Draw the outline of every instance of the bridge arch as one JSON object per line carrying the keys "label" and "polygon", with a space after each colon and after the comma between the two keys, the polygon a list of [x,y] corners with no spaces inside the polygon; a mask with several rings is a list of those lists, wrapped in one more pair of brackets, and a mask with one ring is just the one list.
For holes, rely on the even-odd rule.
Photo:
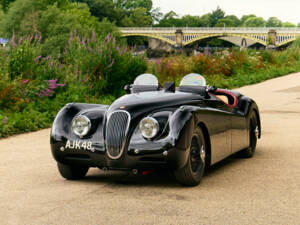
{"label": "bridge arch", "polygon": [[277,43],[276,47],[280,47],[288,44],[295,41],[296,39],[296,37],[289,39],[279,43]]}
{"label": "bridge arch", "polygon": [[[120,36],[124,37],[137,36],[144,37],[148,37],[160,40],[166,42],[171,45],[174,46],[176,45],[176,42],[169,39],[165,37],[159,35],[151,34],[145,34],[135,33],[131,33],[129,34],[123,34]],[[172,35],[171,33],[170,35]]]}
{"label": "bridge arch", "polygon": [[245,39],[245,40],[249,39],[255,42],[262,44],[264,46],[266,46],[266,42],[262,40],[255,38],[254,38],[250,36],[239,34],[209,34],[207,35],[202,35],[198,37],[192,39],[184,43],[183,42],[183,46],[186,46],[191,44],[197,41],[209,38],[213,38],[228,37],[238,37],[242,39],[242,40]]}

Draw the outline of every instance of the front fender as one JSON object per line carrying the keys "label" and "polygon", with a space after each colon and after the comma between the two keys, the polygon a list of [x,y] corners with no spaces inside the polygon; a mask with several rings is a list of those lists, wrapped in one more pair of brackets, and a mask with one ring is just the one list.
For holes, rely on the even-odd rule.
{"label": "front fender", "polygon": [[[50,138],[51,149],[54,158],[59,161],[59,157],[60,153],[59,149],[62,145],[63,147],[68,140],[76,141],[77,140],[92,141],[94,149],[99,152],[104,152],[105,150],[104,146],[103,129],[105,118],[105,114],[107,110],[108,106],[104,105],[92,104],[69,103],[60,110],[55,119],[52,126]],[[81,139],[72,132],[71,128],[71,124],[73,119],[77,115],[85,115],[91,120],[92,124],[91,130],[86,136]]]}

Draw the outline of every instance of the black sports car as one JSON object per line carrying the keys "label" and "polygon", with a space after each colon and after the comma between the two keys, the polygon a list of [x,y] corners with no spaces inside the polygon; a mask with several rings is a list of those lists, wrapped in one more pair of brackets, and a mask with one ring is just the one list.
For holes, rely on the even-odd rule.
{"label": "black sports car", "polygon": [[57,163],[60,174],[67,179],[79,179],[84,177],[90,167],[99,167],[100,169],[123,170],[131,171],[135,174],[153,169],[162,169],[168,167],[174,170],[176,179],[183,185],[198,185],[206,167],[214,164],[236,152],[245,157],[252,157],[255,151],[257,141],[261,134],[260,116],[257,104],[251,99],[237,92],[207,86],[204,78],[198,74],[189,74],[182,79],[178,89],[173,82],[165,83],[164,88],[160,87],[157,78],[150,74],[144,74],[137,77],[133,84],[125,87],[127,94],[119,98],[110,106],[106,105],[71,103],[62,108],[54,121],[51,133],[51,145],[52,153]]}

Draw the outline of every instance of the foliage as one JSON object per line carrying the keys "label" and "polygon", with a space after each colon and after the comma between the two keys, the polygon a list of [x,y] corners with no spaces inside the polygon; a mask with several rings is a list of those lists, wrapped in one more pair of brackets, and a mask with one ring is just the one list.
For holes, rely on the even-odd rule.
{"label": "foliage", "polygon": [[225,13],[220,7],[216,7],[218,8],[212,12],[210,18],[210,22],[211,26],[215,26],[218,22],[219,20],[224,19],[225,15]]}
{"label": "foliage", "polygon": [[83,80],[91,83],[89,84],[93,86],[91,93],[97,97],[100,93],[109,93],[116,96],[120,94],[125,85],[133,81],[136,76],[145,72],[147,67],[143,57],[136,57],[124,47],[120,46],[116,43],[116,39],[107,34],[104,43],[101,39],[97,39],[93,34],[89,37],[84,37],[76,36],[71,33],[70,41],[69,45],[66,49],[67,55],[66,53],[65,59],[68,64],[75,65],[73,72],[79,76],[83,75],[84,76]]}
{"label": "foliage", "polygon": [[113,99],[123,93],[123,86],[132,82],[136,76],[146,71],[147,66],[143,56],[134,56],[128,48],[118,43],[117,45],[117,40],[109,35],[105,37],[101,36],[97,36],[95,32],[82,36],[76,30],[69,34],[67,45],[62,53],[50,56],[45,56],[39,55],[40,50],[44,44],[40,42],[40,36],[37,34],[31,37],[21,39],[14,36],[10,42],[9,48],[0,50],[0,138],[17,133],[31,131],[50,126],[55,116],[62,106],[69,102],[84,102],[110,104]]}
{"label": "foliage", "polygon": [[0,5],[2,8],[4,12],[6,12],[8,8],[10,3],[14,2],[16,0],[0,0]]}
{"label": "foliage", "polygon": [[291,48],[281,52],[269,51],[243,50],[245,51],[236,50],[217,52],[212,54],[208,52],[189,57],[178,56],[166,58],[149,62],[148,71],[157,75],[161,83],[170,80],[176,81],[177,85],[178,85],[183,76],[189,73],[199,73],[205,76],[209,85],[215,85],[221,88],[234,88],[255,83],[278,76],[300,71],[300,52],[299,48]]}
{"label": "foliage", "polygon": [[300,48],[300,34],[293,43],[292,46],[295,47]]}
{"label": "foliage", "polygon": [[266,22],[266,26],[269,27],[280,27],[282,26],[282,22],[276,17],[270,17]]}
{"label": "foliage", "polygon": [[281,25],[284,27],[296,27],[296,25],[292,23],[288,22],[285,22]]}
{"label": "foliage", "polygon": [[263,27],[265,26],[265,22],[263,18],[261,17],[251,17],[249,18],[244,22],[244,26],[249,27]]}
{"label": "foliage", "polygon": [[132,10],[129,16],[125,16],[123,20],[121,21],[121,25],[125,27],[144,27],[148,26],[152,24],[152,16],[148,14],[147,10],[144,8],[136,8]]}

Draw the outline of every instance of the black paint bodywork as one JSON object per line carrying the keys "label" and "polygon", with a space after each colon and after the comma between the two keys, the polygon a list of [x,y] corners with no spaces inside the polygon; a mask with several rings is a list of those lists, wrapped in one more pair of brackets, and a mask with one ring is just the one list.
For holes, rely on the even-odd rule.
{"label": "black paint bodywork", "polygon": [[[110,106],[104,105],[73,103],[67,104],[58,114],[53,124],[51,134],[51,146],[53,157],[59,162],[68,165],[82,165],[92,167],[106,167],[112,169],[155,168],[166,166],[176,169],[183,167],[187,160],[191,134],[197,125],[201,128],[205,137],[208,152],[207,163],[211,165],[223,159],[231,154],[249,146],[249,135],[250,113],[255,110],[259,123],[259,138],[261,133],[261,127],[258,107],[253,100],[237,92],[231,91],[232,95],[236,96],[238,103],[235,107],[226,104],[218,98],[216,93],[210,93],[204,89],[200,92],[184,90],[171,91],[163,90],[139,92],[125,95],[118,99]],[[105,145],[105,131],[107,116],[117,110],[124,110],[130,113],[131,119],[124,152],[118,160],[110,159],[107,155]],[[159,122],[160,130],[156,138],[149,140],[144,139],[137,128],[139,123],[145,116],[152,116]],[[77,115],[86,115],[91,121],[92,126],[89,133],[81,139],[71,131],[71,121]],[[62,152],[60,147],[65,147],[67,140],[93,141],[94,152],[81,149],[66,149]],[[162,154],[166,150],[168,154]],[[137,148],[138,153],[134,152]]]}

